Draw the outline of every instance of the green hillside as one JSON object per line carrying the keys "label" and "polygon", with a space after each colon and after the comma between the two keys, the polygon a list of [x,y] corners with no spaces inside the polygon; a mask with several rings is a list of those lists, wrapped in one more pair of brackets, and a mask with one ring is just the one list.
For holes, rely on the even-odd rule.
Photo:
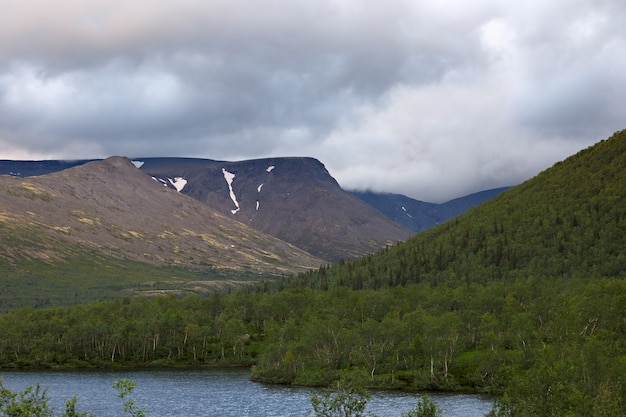
{"label": "green hillside", "polygon": [[63,262],[49,262],[37,260],[12,264],[0,260],[0,313],[25,306],[40,307],[81,304],[96,300],[111,300],[134,295],[210,293],[217,289],[243,286],[259,280],[260,276],[252,271],[248,273],[210,269],[204,269],[153,265],[132,260],[122,260],[90,253],[82,253],[78,250],[73,258]]}
{"label": "green hillside", "polygon": [[438,227],[419,234],[405,242],[376,255],[302,275],[299,281],[315,288],[327,288],[334,285],[346,285],[355,289],[402,285],[421,282],[458,284],[465,283],[485,283],[497,280],[511,281],[517,278],[536,277],[594,278],[601,277],[623,277],[626,273],[626,131],[620,131],[610,138],[582,151],[522,184]]}

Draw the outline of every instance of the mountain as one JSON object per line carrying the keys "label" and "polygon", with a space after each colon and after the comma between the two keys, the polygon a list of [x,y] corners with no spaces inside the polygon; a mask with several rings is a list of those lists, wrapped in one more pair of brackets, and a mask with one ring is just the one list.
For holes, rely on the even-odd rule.
{"label": "mountain", "polygon": [[603,141],[568,158],[520,185],[512,188],[447,222],[418,234],[404,242],[371,257],[355,262],[323,268],[315,274],[307,273],[303,278],[313,285],[331,285],[335,281],[358,288],[376,288],[382,285],[400,285],[411,282],[448,282],[453,284],[524,278],[573,277],[626,277],[626,168],[626,129]]}
{"label": "mountain", "polygon": [[19,160],[0,160],[0,175],[9,175],[19,177],[39,176],[59,171],[90,162],[95,160],[29,160],[25,161]]}
{"label": "mountain", "polygon": [[6,298],[17,288],[53,284],[65,290],[70,287],[119,286],[160,279],[178,280],[277,276],[320,266],[324,262],[285,242],[260,232],[219,213],[194,199],[160,185],[138,169],[127,158],[113,157],[105,160],[90,162],[46,175],[24,178],[0,175],[0,264],[2,293]]}
{"label": "mountain", "polygon": [[[411,230],[391,220],[375,208],[343,190],[320,161],[310,158],[294,158],[265,159],[231,162],[194,158],[134,158],[133,163],[156,181],[202,202],[226,216],[292,244],[328,262],[351,259],[377,251],[384,247],[406,239],[413,234]],[[0,161],[0,174],[24,177],[43,175],[87,163],[94,160],[60,161],[5,161]]]}
{"label": "mountain", "polygon": [[445,222],[509,189],[509,186],[495,189],[487,190],[451,200],[441,204],[425,202],[413,199],[402,194],[380,193],[369,191],[351,191],[355,196],[374,207],[398,223],[418,233]]}
{"label": "mountain", "polygon": [[291,157],[263,159],[234,162],[178,158],[139,158],[134,161],[139,167],[165,186],[178,189],[183,193],[200,201],[224,215],[292,244],[320,258],[333,262],[343,259],[350,259],[372,253],[410,237],[413,233],[393,221],[371,206],[342,189],[320,161],[315,159]]}

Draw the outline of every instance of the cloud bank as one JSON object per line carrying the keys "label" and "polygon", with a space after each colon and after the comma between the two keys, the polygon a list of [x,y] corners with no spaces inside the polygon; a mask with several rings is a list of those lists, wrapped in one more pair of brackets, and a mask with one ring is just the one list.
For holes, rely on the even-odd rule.
{"label": "cloud bank", "polygon": [[113,155],[142,156],[186,156],[233,160],[275,156],[308,155],[320,159],[344,187],[403,193],[417,199],[438,202],[488,188],[517,184],[557,161],[626,127],[626,28],[626,4],[620,0],[595,1],[571,0],[508,2],[481,0],[471,2],[288,0],[184,0],[163,2],[103,0],[9,0],[0,18],[0,159],[93,158]]}

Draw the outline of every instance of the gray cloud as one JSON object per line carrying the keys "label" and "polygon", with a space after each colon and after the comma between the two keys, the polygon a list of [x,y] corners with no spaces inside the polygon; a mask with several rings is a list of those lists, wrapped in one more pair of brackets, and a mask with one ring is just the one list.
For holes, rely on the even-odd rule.
{"label": "gray cloud", "polygon": [[92,158],[119,154],[133,156],[193,156],[217,159],[240,159],[270,156],[305,155],[320,158],[344,187],[400,192],[427,201],[440,201],[487,188],[519,183],[559,160],[625,127],[626,43],[626,6],[619,0],[608,0],[591,3],[582,0],[504,4],[487,0],[456,5],[433,2],[281,1],[165,1],[156,6],[148,1],[61,0],[53,5],[45,0],[24,0],[5,9],[0,16],[0,158]]}

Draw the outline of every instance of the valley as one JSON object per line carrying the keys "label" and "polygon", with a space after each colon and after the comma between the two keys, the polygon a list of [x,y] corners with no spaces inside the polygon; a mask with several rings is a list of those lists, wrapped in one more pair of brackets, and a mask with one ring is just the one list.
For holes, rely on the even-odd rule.
{"label": "valley", "polygon": [[[297,386],[328,386],[338,381],[370,389],[477,392],[497,396],[492,416],[619,415],[624,410],[626,362],[626,252],[626,131],[621,131],[448,221],[368,255],[319,266],[224,291],[119,298],[61,307],[11,309],[0,315],[0,366],[15,368],[135,368],[236,366],[249,368],[254,381]],[[55,207],[60,192],[32,179],[11,178],[1,184],[8,200],[36,202],[31,206]],[[4,214],[2,226],[16,244],[35,247],[27,260],[48,263],[40,254],[51,236],[29,228],[35,224]],[[80,213],[67,228],[78,236],[108,224],[103,214],[116,194],[102,194],[96,216]],[[194,182],[187,175],[188,181],[179,193],[145,175],[143,179],[165,194],[189,199],[176,213],[190,213],[198,200],[180,194]],[[256,209],[234,185],[238,174],[231,166],[233,192],[242,212]],[[216,175],[223,184],[227,210],[233,210],[228,181],[221,169]],[[127,159],[115,159],[97,167],[99,171],[114,170],[115,163],[136,170]],[[9,251],[14,245],[5,244],[4,250],[16,264],[28,256],[22,251]],[[53,255],[67,261],[78,248]],[[260,183],[255,179],[249,188],[258,193]],[[65,183],[52,176],[55,184]]]}

